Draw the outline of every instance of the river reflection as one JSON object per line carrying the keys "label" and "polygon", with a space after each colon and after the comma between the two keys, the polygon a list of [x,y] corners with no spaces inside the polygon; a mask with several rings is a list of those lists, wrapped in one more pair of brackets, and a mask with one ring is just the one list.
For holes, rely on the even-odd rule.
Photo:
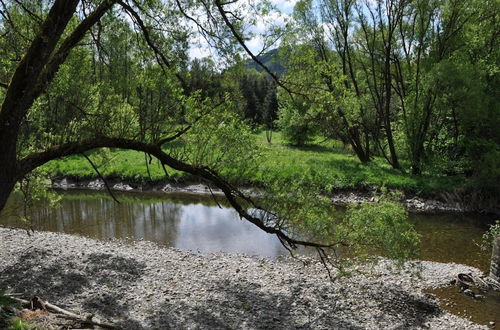
{"label": "river reflection", "polygon": [[[32,228],[38,230],[76,234],[99,239],[119,238],[124,239],[143,239],[167,246],[204,253],[220,251],[270,257],[287,254],[276,237],[264,232],[249,222],[241,220],[233,209],[225,206],[220,207],[210,199],[189,195],[159,195],[151,193],[141,195],[135,194],[118,194],[119,204],[99,193],[64,192],[59,208],[51,208],[46,205],[38,205],[29,213]],[[12,196],[5,211],[0,217],[0,224],[15,227],[29,227],[19,220],[22,209],[20,197]]]}
{"label": "river reflection", "polygon": [[[267,234],[247,221],[240,220],[235,211],[224,204],[222,197],[218,197],[223,207],[218,206],[210,196],[185,194],[143,193],[117,193],[120,203],[116,203],[106,193],[87,191],[69,191],[63,193],[59,208],[51,208],[46,205],[39,205],[33,209],[30,215],[33,228],[39,230],[77,234],[99,239],[122,238],[141,239],[155,242],[162,245],[206,253],[220,251],[270,257],[288,254],[275,236]],[[426,215],[410,214],[410,219],[421,236],[421,260],[461,263],[477,267],[488,272],[490,252],[481,250],[478,245],[487,226],[494,219],[476,215],[441,214],[437,215]],[[11,196],[7,207],[0,217],[0,225],[16,227],[27,227],[18,220],[22,210],[20,196]],[[342,207],[339,211],[335,216],[342,216]]]}

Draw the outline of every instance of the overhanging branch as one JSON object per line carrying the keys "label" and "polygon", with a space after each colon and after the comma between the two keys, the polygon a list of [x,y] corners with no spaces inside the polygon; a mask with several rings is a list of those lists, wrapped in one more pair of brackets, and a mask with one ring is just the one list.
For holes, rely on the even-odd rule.
{"label": "overhanging branch", "polygon": [[300,245],[323,249],[333,247],[337,244],[324,244],[299,240],[291,237],[279,228],[266,225],[262,220],[249,214],[240,202],[243,194],[232,186],[212,170],[204,167],[197,167],[174,158],[162,150],[160,146],[133,140],[118,138],[101,137],[99,138],[64,144],[52,147],[42,152],[34,153],[20,160],[17,173],[17,178],[19,179],[36,168],[52,160],[63,157],[83,153],[90,150],[103,147],[133,150],[141,152],[145,152],[159,159],[161,163],[174,169],[188,173],[202,178],[212,183],[220,189],[224,194],[231,206],[238,212],[239,216],[252,223],[267,233],[276,235],[286,248],[293,249]]}
{"label": "overhanging branch", "polygon": [[276,83],[276,84],[282,88],[291,95],[293,93],[266,65],[249,49],[242,37],[238,32],[227,16],[228,13],[232,14],[226,10],[225,10],[223,6],[232,3],[232,2],[221,3],[219,0],[216,0],[215,3],[220,14],[224,22],[228,27],[234,37],[240,45],[251,58],[257,64],[264,69]]}
{"label": "overhanging branch", "polygon": [[[169,70],[175,70],[173,65],[156,45],[151,38],[149,30],[150,30],[144,23],[144,22],[140,16],[133,8],[123,1],[118,1],[118,2],[130,16],[134,22],[141,30],[145,40],[148,46],[152,49],[154,53],[157,58],[160,65],[164,64]],[[188,90],[187,85],[184,79],[178,72],[174,73],[182,88],[186,91]]]}

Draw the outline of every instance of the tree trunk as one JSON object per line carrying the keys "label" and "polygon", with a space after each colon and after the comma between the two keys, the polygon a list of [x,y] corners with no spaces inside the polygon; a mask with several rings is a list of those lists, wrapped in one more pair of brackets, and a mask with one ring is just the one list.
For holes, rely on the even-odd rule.
{"label": "tree trunk", "polygon": [[401,167],[399,163],[395,147],[394,142],[392,131],[392,125],[390,124],[390,120],[387,120],[386,125],[386,133],[387,141],[389,149],[391,161],[391,166],[395,169],[400,169]]}
{"label": "tree trunk", "polygon": [[[8,198],[13,190],[17,179],[16,152],[15,132],[11,127],[6,129],[0,130],[0,147],[0,212],[4,207]],[[7,127],[7,123],[0,123],[0,127]]]}

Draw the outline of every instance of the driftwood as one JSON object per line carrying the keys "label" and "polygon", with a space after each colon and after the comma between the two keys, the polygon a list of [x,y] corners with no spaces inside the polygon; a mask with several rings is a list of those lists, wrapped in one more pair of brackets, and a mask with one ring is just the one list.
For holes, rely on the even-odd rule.
{"label": "driftwood", "polygon": [[470,273],[469,274],[459,273],[457,277],[450,282],[450,284],[455,285],[466,295],[479,300],[485,298],[481,293],[486,292],[492,290],[496,291],[500,291],[500,284],[493,279],[489,277],[485,276],[483,277],[479,276],[475,276]]}
{"label": "driftwood", "polygon": [[110,323],[100,321],[96,319],[91,315],[87,316],[79,315],[61,308],[46,301],[37,296],[33,297],[31,301],[26,300],[8,295],[5,295],[10,299],[21,304],[26,307],[28,307],[33,310],[39,309],[48,311],[54,313],[59,314],[65,318],[67,318],[81,322],[84,324],[88,324],[98,326],[103,328],[112,329],[118,329],[120,328]]}

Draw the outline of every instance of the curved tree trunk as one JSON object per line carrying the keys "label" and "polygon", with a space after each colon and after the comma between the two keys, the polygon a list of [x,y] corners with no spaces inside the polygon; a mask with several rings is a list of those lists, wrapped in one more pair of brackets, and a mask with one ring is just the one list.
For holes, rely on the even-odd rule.
{"label": "curved tree trunk", "polygon": [[13,190],[16,182],[16,177],[15,179],[16,171],[15,166],[10,165],[15,163],[15,155],[9,154],[4,154],[2,146],[0,148],[0,211],[4,208],[6,203],[9,196]]}

